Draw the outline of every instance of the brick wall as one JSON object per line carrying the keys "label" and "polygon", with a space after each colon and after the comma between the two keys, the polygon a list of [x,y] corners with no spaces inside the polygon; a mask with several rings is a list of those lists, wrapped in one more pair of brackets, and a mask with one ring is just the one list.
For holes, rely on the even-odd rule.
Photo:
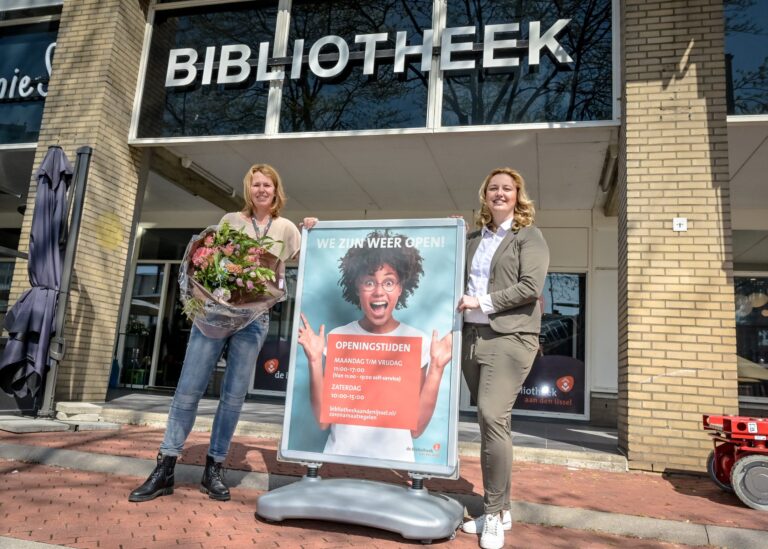
{"label": "brick wall", "polygon": [[[722,0],[660,1],[624,0],[622,20],[624,124],[621,135],[622,152],[619,241],[619,438],[633,468],[701,470],[712,444],[700,427],[702,413],[735,413],[738,409],[726,115]],[[687,217],[688,232],[672,232],[673,217]]]}
{"label": "brick wall", "polygon": [[[145,28],[147,0],[129,2],[118,0],[80,0],[64,2],[50,82],[35,159],[35,170],[50,145],[60,144],[74,165],[77,147],[90,144],[94,150],[90,170],[64,333],[67,343],[67,353],[60,367],[56,387],[56,400],[102,401],[105,396],[113,353],[124,271],[126,267],[142,152],[126,146]],[[19,248],[27,250],[35,195],[33,185],[30,189]],[[28,286],[25,269],[15,269],[11,300],[15,300]]]}

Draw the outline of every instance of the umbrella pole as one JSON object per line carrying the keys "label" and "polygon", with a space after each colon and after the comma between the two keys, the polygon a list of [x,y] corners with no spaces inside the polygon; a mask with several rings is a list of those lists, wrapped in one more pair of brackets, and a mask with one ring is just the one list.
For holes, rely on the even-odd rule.
{"label": "umbrella pole", "polygon": [[51,338],[49,348],[49,368],[45,377],[43,402],[37,416],[50,417],[54,415],[54,396],[58,367],[65,354],[66,346],[63,334],[65,317],[70,288],[71,278],[78,238],[90,161],[93,150],[89,145],[78,148],[72,191],[74,196],[72,204],[72,210],[59,290],[54,325],[54,334]]}

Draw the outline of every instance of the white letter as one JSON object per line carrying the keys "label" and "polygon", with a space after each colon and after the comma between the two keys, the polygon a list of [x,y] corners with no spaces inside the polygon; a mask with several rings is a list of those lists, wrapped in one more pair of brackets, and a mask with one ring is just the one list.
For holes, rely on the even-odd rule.
{"label": "white letter", "polygon": [[8,82],[6,78],[0,78],[0,99],[4,99],[6,96],[7,91],[8,87]]}
{"label": "white letter", "polygon": [[473,47],[472,42],[452,43],[453,36],[458,35],[475,35],[475,27],[471,26],[461,26],[463,27],[446,28],[443,32],[441,43],[441,55],[440,66],[441,70],[454,70],[471,69],[475,68],[475,60],[455,61],[450,61],[451,52],[466,51],[472,51]]}
{"label": "white letter", "polygon": [[498,48],[515,48],[517,45],[517,39],[499,40],[495,40],[495,34],[505,32],[515,32],[519,31],[519,23],[513,23],[509,24],[504,24],[486,25],[485,30],[483,56],[483,68],[519,66],[519,61],[518,57],[494,59],[494,50]]}
{"label": "white letter", "polygon": [[540,51],[544,48],[549,49],[559,63],[572,63],[573,60],[562,47],[555,37],[570,21],[570,19],[559,19],[555,24],[551,26],[543,36],[540,35],[540,21],[531,21],[529,25],[529,57],[528,62],[529,66],[534,65],[538,65],[540,61]]}
{"label": "white letter", "polygon": [[18,75],[20,71],[17,67],[14,70],[14,76],[12,77],[9,89],[8,98],[13,98],[16,90],[19,78]]}
{"label": "white letter", "polygon": [[204,62],[202,81],[202,85],[209,85],[211,84],[213,69],[215,53],[215,46],[211,46],[206,48],[206,52]]}
{"label": "white letter", "polygon": [[404,71],[405,59],[407,55],[416,55],[421,54],[421,58],[420,71],[425,72],[431,70],[431,59],[434,35],[432,29],[425,29],[423,32],[422,45],[417,45],[407,46],[406,43],[407,32],[403,31],[398,32],[396,36],[396,40],[394,70],[396,74]]}
{"label": "white letter", "polygon": [[301,74],[304,43],[304,39],[298,39],[294,41],[292,65],[291,70],[291,74],[290,78],[295,79],[300,78]]}
{"label": "white letter", "polygon": [[[197,70],[194,66],[198,56],[197,51],[191,48],[181,48],[179,49],[172,49],[169,54],[168,66],[166,76],[165,87],[177,87],[186,86],[194,82],[197,74]],[[175,76],[177,71],[186,71],[185,76],[177,79]],[[186,61],[180,62],[179,57],[186,57]]]}
{"label": "white letter", "polygon": [[355,43],[365,43],[365,48],[363,72],[364,75],[368,75],[373,74],[375,63],[375,54],[376,42],[386,41],[388,37],[387,33],[376,33],[372,34],[355,35]]}
{"label": "white letter", "polygon": [[[240,44],[234,45],[226,45],[221,47],[221,56],[217,79],[217,83],[222,84],[233,84],[243,82],[248,78],[250,71],[250,66],[247,59],[250,57],[251,50],[249,46]],[[230,75],[227,74],[230,67],[234,67],[238,69],[237,73]],[[239,56],[232,58],[233,53],[239,54]]]}
{"label": "white letter", "polygon": [[34,87],[30,87],[31,79],[29,76],[25,75],[20,80],[18,90],[20,96],[24,98],[30,96],[34,91]]}
{"label": "white letter", "polygon": [[282,80],[284,77],[284,71],[281,69],[274,70],[270,72],[267,71],[269,42],[261,42],[259,49],[259,56],[257,68],[257,81],[278,80]]}
{"label": "white letter", "polygon": [[[314,43],[310,50],[309,57],[309,64],[310,68],[314,74],[322,78],[331,78],[341,73],[347,65],[349,57],[349,51],[347,43],[341,37],[333,35],[329,35],[320,39]],[[330,44],[336,47],[339,53],[339,57],[335,66],[329,69],[324,69],[319,63],[318,57],[320,51],[325,44]]]}
{"label": "white letter", "polygon": [[[52,42],[47,48],[45,54],[45,60],[46,68],[49,80],[52,72],[52,57],[53,51],[56,46],[56,42]],[[47,97],[47,88],[44,88],[43,83],[38,83],[37,88],[38,94],[43,97]]]}

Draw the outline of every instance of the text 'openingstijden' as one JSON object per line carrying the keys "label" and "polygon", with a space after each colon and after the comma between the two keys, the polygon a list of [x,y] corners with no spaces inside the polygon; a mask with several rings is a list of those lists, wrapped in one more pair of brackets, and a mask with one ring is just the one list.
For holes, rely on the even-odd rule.
{"label": "text 'openingstijden'", "polygon": [[367,336],[332,334],[328,337],[327,355],[323,389],[322,422],[379,427],[414,429],[417,423],[420,383],[422,339],[418,337],[390,336]]}

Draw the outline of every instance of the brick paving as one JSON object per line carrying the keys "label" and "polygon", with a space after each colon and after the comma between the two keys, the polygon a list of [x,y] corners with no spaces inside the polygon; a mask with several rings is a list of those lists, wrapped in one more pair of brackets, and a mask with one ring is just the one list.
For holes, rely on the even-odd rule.
{"label": "brick paving", "polygon": [[[398,535],[380,530],[336,523],[302,520],[269,523],[256,518],[254,512],[259,490],[233,489],[233,499],[228,502],[216,502],[207,498],[191,485],[178,485],[173,495],[138,504],[128,502],[126,497],[138,480],[134,477],[77,471],[0,459],[0,536],[85,549],[193,548],[198,549],[237,548],[241,547],[319,549],[355,547],[373,548],[418,547],[422,543],[405,540]],[[577,530],[515,523],[513,533],[507,533],[507,547],[545,547],[569,549],[576,547],[607,548],[631,545],[634,549],[677,548],[686,546]],[[477,536],[459,533],[455,540],[438,540],[432,545],[460,549],[478,547]]]}
{"label": "brick paving", "polygon": [[[748,508],[734,495],[722,491],[707,477],[678,474],[665,475],[633,472],[617,473],[524,462],[514,462],[512,499],[527,502],[703,524],[763,530],[768,531],[768,514]],[[159,429],[124,425],[119,431],[96,431],[52,433],[16,434],[0,431],[0,443],[27,445],[74,450],[93,453],[154,460],[163,432]],[[243,436],[235,436],[225,467],[245,471],[300,476],[306,469],[296,464],[278,462],[276,456],[277,440]],[[425,486],[432,490],[458,494],[482,494],[481,474],[478,458],[462,456],[460,468],[461,477],[454,481],[434,479],[426,481]],[[408,480],[405,472],[329,464],[321,467],[320,474],[327,478],[340,477],[359,478],[403,484]],[[189,438],[180,463],[204,465],[209,436],[207,432],[193,432]],[[125,498],[133,486],[121,492]],[[142,480],[134,478],[132,482],[135,486]],[[233,494],[241,490],[235,487]]]}

